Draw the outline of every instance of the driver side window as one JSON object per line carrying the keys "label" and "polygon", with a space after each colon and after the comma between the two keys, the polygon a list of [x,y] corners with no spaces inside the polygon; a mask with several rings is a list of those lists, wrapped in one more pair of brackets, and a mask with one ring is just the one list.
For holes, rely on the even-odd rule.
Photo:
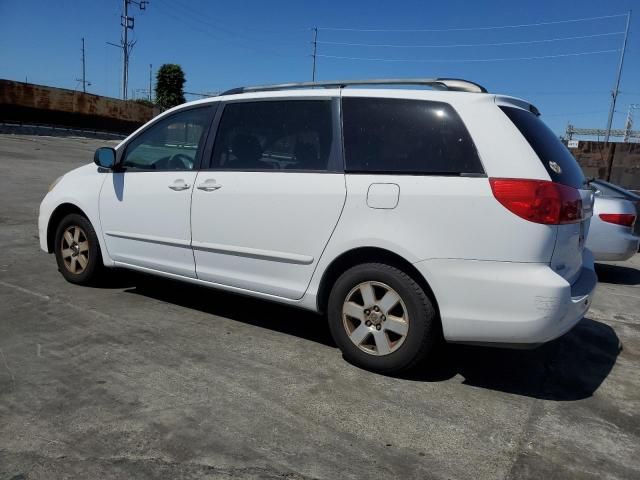
{"label": "driver side window", "polygon": [[208,129],[211,109],[207,107],[186,110],[172,115],[158,122],[142,133],[127,145],[121,166],[127,169],[150,170],[193,170],[199,152],[203,145],[204,132]]}

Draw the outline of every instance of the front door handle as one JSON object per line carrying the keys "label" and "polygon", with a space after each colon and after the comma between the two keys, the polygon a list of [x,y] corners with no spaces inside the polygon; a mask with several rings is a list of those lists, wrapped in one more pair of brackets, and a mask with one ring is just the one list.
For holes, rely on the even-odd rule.
{"label": "front door handle", "polygon": [[208,191],[206,192],[214,191],[218,189],[222,188],[222,185],[216,183],[215,179],[207,179],[202,183],[197,185],[196,189],[197,187],[199,190]]}
{"label": "front door handle", "polygon": [[186,190],[190,188],[190,185],[186,183],[183,179],[178,179],[173,182],[173,183],[169,185],[169,188],[175,191],[179,191]]}

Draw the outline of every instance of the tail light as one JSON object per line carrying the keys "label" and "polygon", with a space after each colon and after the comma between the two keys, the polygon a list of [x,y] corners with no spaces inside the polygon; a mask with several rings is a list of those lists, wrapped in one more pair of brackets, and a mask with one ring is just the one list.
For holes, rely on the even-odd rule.
{"label": "tail light", "polygon": [[605,222],[619,225],[627,227],[633,227],[636,219],[636,215],[632,214],[599,214],[600,219]]}
{"label": "tail light", "polygon": [[490,183],[494,197],[511,212],[526,220],[537,223],[555,225],[561,224],[578,223],[583,219],[582,202],[579,190],[571,187],[545,180],[516,179],[508,178],[489,178]]}

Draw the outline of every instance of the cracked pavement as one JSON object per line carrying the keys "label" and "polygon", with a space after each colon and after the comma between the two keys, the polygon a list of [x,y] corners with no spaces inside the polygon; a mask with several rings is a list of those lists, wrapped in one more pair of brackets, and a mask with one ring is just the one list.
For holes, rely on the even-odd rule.
{"label": "cracked pavement", "polygon": [[449,345],[431,359],[431,364],[401,379],[361,371],[345,362],[332,342],[323,318],[305,311],[148,276],[122,272],[113,275],[98,289],[67,284],[57,271],[54,258],[38,249],[36,218],[38,205],[50,182],[69,169],[91,161],[93,149],[110,142],[89,139],[0,135],[0,460],[0,479],[65,478],[355,479],[360,478],[470,479],[551,478],[619,479],[640,478],[640,254],[629,262],[597,266],[600,283],[589,315],[569,334],[534,351],[520,351]]}

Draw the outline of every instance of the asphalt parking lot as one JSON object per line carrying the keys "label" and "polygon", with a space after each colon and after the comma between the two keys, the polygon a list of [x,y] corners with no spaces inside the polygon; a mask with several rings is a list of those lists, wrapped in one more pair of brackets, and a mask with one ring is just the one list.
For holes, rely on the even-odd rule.
{"label": "asphalt parking lot", "polygon": [[426,366],[404,378],[391,378],[363,371],[346,363],[332,342],[323,318],[303,311],[143,275],[117,273],[98,289],[67,284],[57,271],[54,258],[38,249],[36,209],[50,182],[64,172],[91,160],[94,148],[111,142],[91,139],[0,135],[0,479],[63,478],[226,478],[273,479],[411,478],[422,479],[568,478],[619,479],[640,478],[640,254],[629,262],[597,266],[600,282],[589,316],[565,337],[530,352],[448,345]]}

